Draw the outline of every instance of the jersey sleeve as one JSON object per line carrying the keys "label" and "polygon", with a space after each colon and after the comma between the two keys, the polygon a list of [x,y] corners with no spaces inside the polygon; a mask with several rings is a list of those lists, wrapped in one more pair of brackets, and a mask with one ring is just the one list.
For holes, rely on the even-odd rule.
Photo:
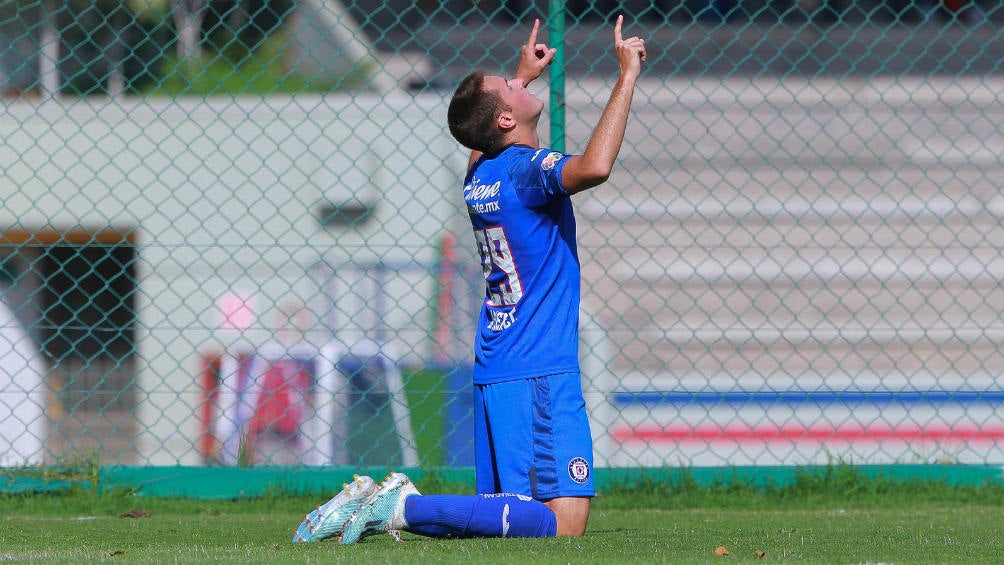
{"label": "jersey sleeve", "polygon": [[521,170],[517,176],[519,180],[515,188],[521,203],[528,208],[533,208],[541,206],[558,199],[570,196],[561,183],[562,170],[570,156],[560,152],[548,149],[539,149],[531,153],[531,159],[520,164]]}

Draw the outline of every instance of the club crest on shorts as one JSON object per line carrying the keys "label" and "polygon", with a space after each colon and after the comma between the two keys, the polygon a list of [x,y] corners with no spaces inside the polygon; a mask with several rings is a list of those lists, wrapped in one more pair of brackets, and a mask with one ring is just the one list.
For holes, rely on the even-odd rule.
{"label": "club crest on shorts", "polygon": [[583,484],[587,482],[590,474],[589,464],[584,458],[576,457],[571,460],[568,465],[568,472],[571,479],[578,484]]}

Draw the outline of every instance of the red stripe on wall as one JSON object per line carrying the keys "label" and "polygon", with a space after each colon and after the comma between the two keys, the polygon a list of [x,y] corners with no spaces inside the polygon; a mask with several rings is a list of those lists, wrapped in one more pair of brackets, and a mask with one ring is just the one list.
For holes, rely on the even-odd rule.
{"label": "red stripe on wall", "polygon": [[823,427],[725,427],[639,426],[634,428],[626,427],[615,428],[611,433],[618,442],[656,442],[773,441],[814,441],[819,442],[842,441],[960,441],[965,442],[978,441],[999,442],[1004,441],[1004,426],[915,427],[911,426]]}

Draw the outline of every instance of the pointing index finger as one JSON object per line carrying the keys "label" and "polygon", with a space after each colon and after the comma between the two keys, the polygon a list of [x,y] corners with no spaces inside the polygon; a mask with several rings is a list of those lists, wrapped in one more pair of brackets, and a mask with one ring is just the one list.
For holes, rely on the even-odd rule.
{"label": "pointing index finger", "polygon": [[531,52],[534,50],[537,42],[537,37],[539,29],[540,19],[535,19],[528,41],[526,45],[530,48]]}
{"label": "pointing index finger", "polygon": [[618,44],[623,41],[622,34],[622,24],[624,19],[624,15],[619,15],[616,21],[614,29],[614,33],[615,43]]}

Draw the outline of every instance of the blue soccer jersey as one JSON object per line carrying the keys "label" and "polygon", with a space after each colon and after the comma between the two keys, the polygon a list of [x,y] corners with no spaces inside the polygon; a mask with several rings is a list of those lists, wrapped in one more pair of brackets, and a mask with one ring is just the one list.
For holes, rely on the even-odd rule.
{"label": "blue soccer jersey", "polygon": [[554,150],[517,145],[506,148],[499,154],[479,159],[465,180],[464,194],[486,280],[486,295],[480,315],[475,343],[474,383],[483,384],[578,371],[578,316],[580,296],[580,272],[575,239],[575,221],[569,195],[561,184],[561,172],[569,157]]}

